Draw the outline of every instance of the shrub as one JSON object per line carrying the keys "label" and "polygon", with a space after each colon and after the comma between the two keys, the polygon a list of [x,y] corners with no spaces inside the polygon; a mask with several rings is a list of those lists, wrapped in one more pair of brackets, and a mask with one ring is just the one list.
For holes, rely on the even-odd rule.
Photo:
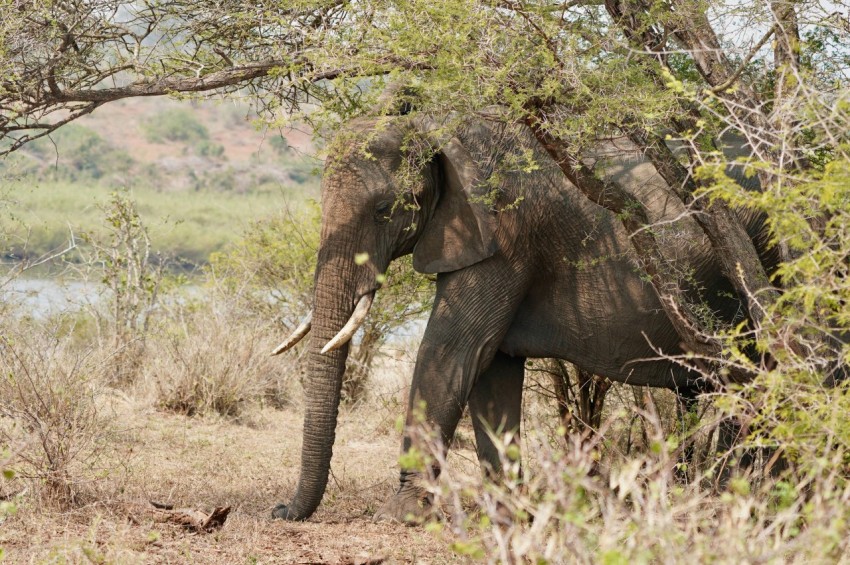
{"label": "shrub", "polygon": [[86,127],[75,124],[69,124],[59,129],[48,138],[42,138],[28,145],[28,150],[43,160],[45,164],[42,170],[42,176],[71,180],[97,180],[108,174],[126,174],[134,164],[133,159],[124,151],[116,148],[105,140],[96,132]]}
{"label": "shrub", "polygon": [[214,158],[219,158],[223,156],[225,149],[223,145],[205,139],[198,142],[196,149],[196,153],[200,156]]}
{"label": "shrub", "polygon": [[285,155],[291,151],[291,149],[286,138],[282,135],[278,134],[272,134],[268,139],[269,144],[276,154],[281,155]]}
{"label": "shrub", "polygon": [[146,119],[142,126],[143,132],[147,140],[154,143],[160,143],[164,141],[191,143],[196,143],[209,140],[209,133],[205,125],[199,121],[192,111],[181,108],[176,108],[163,111]]}
{"label": "shrub", "polygon": [[552,395],[556,402],[559,418],[565,428],[570,432],[581,434],[592,433],[601,427],[605,399],[612,383],[608,379],[590,374],[577,367],[559,359],[547,359],[531,363],[525,370],[529,373],[540,373],[551,381]]}
{"label": "shrub", "polygon": [[[246,231],[242,240],[225,253],[212,255],[210,262],[210,276],[219,289],[241,301],[245,308],[267,319],[281,319],[287,331],[291,331],[312,307],[313,282],[319,238],[320,212],[317,205],[312,204],[305,211],[298,213],[285,212],[276,217],[254,223]],[[350,355],[343,390],[343,398],[348,402],[362,398],[375,356],[390,336],[421,315],[430,307],[433,290],[429,280],[414,272],[408,258],[395,261],[387,274],[387,281],[378,293],[369,315],[356,339]]]}
{"label": "shrub", "polygon": [[[434,522],[428,527],[437,531],[451,529],[451,547],[464,558],[491,563],[653,563],[704,562],[825,562],[837,560],[848,551],[850,489],[844,487],[836,470],[822,469],[822,473],[790,476],[781,481],[758,484],[739,477],[731,481],[728,491],[719,496],[700,479],[684,486],[675,475],[677,441],[665,435],[656,414],[643,413],[649,432],[649,449],[633,456],[616,456],[610,465],[599,466],[599,452],[606,449],[608,427],[593,441],[581,441],[577,436],[567,437],[566,450],[561,436],[545,422],[531,420],[524,448],[526,452],[524,469],[520,472],[519,452],[507,436],[498,441],[505,473],[503,481],[492,483],[480,474],[446,473],[426,481],[435,501],[451,518],[445,523]],[[417,469],[448,465],[436,435],[421,427],[413,434],[417,451],[405,457],[404,463]]]}
{"label": "shrub", "polygon": [[19,446],[12,455],[10,466],[15,472],[16,480],[25,480],[44,501],[66,506],[77,504],[83,501],[87,486],[97,475],[101,458],[112,439],[111,420],[98,407],[97,400],[101,391],[104,360],[97,357],[93,351],[76,351],[55,333],[25,327],[14,333],[7,327],[0,336],[0,437],[5,446]]}
{"label": "shrub", "polygon": [[159,354],[147,364],[146,369],[155,385],[158,405],[165,409],[190,416],[216,414],[227,417],[240,417],[250,407],[262,404],[281,408],[288,400],[288,379],[284,377],[287,367],[268,355],[275,344],[275,336],[268,323],[238,317],[225,305],[204,304],[194,311],[188,310],[182,314],[183,323],[181,332],[158,337],[151,345]]}
{"label": "shrub", "polygon": [[84,256],[84,266],[98,274],[108,293],[108,312],[102,314],[101,323],[105,322],[117,358],[113,364],[113,383],[127,383],[134,377],[143,353],[152,315],[158,303],[160,291],[164,281],[164,262],[152,252],[152,244],[145,226],[132,199],[122,193],[113,193],[108,203],[102,207],[106,236],[99,236],[89,233],[82,235],[91,254]]}
{"label": "shrub", "polygon": [[[782,296],[767,311],[762,324],[755,328],[742,327],[729,334],[727,346],[731,360],[757,376],[751,382],[733,387],[739,394],[722,397],[720,405],[724,410],[740,417],[749,430],[748,446],[777,449],[801,472],[821,472],[825,461],[840,464],[842,476],[850,473],[850,425],[846,417],[850,404],[850,383],[847,379],[850,362],[850,316],[846,305],[850,302],[850,280],[847,269],[850,247],[850,148],[844,148],[837,158],[825,165],[823,172],[806,182],[789,180],[786,184],[760,192],[748,193],[729,181],[719,170],[706,168],[702,175],[712,177],[716,182],[709,195],[726,199],[736,205],[769,213],[771,234],[775,243],[785,250],[787,260],[781,264],[775,277],[782,287]],[[761,356],[754,358],[741,353],[746,345],[755,348]]]}

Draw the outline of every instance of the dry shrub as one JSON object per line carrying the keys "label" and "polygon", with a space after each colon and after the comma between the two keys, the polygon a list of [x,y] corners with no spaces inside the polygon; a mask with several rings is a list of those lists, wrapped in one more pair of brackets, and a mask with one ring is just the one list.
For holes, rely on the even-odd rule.
{"label": "dry shrub", "polygon": [[29,488],[45,502],[51,502],[63,507],[81,503],[102,469],[102,463],[114,437],[112,417],[99,408],[97,400],[103,391],[102,383],[105,361],[92,350],[78,350],[49,330],[38,330],[23,324],[13,333],[7,329],[0,332],[0,439],[5,446],[16,446],[9,464],[17,479],[26,481]]}
{"label": "dry shrub", "polygon": [[197,310],[186,314],[180,332],[158,337],[149,343],[149,352],[156,352],[149,360],[146,369],[156,389],[157,401],[162,408],[191,416],[217,414],[227,417],[240,417],[250,406],[265,405],[280,407],[287,403],[289,397],[287,371],[296,365],[278,357],[269,357],[280,331],[255,318],[240,319],[225,309],[221,312],[211,303],[206,303]]}
{"label": "dry shrub", "polygon": [[[452,549],[463,556],[490,563],[577,563],[812,562],[835,561],[850,550],[850,488],[840,474],[840,454],[803,474],[787,474],[783,479],[758,482],[740,477],[731,480],[728,490],[720,494],[707,486],[713,469],[706,470],[701,478],[685,486],[676,475],[678,439],[666,435],[656,413],[641,412],[650,433],[649,449],[636,455],[615,457],[607,464],[599,465],[600,452],[605,451],[611,426],[624,424],[610,419],[590,441],[575,435],[564,438],[546,431],[547,423],[533,423],[524,442],[525,462],[521,473],[518,449],[503,437],[501,452],[506,478],[495,484],[477,473],[467,475],[450,471],[428,481],[433,497],[450,519],[429,525],[434,530],[450,529]],[[406,466],[423,470],[435,465],[446,469],[447,462],[434,434],[420,428],[414,433],[416,449],[402,459]]]}
{"label": "dry shrub", "polygon": [[717,446],[717,427],[721,418],[710,395],[704,395],[687,403],[671,390],[623,384],[587,373],[568,363],[557,359],[538,359],[530,362],[526,368],[526,387],[529,394],[525,395],[523,410],[530,419],[559,423],[561,429],[556,433],[568,443],[576,438],[582,441],[600,441],[595,436],[604,425],[606,431],[604,439],[606,448],[600,452],[599,463],[603,464],[650,449],[653,433],[644,414],[655,413],[657,424],[662,426],[665,433],[679,443],[677,472],[680,478],[687,480],[695,468],[705,470],[714,463]]}
{"label": "dry shrub", "polygon": [[114,350],[114,359],[110,366],[109,377],[111,384],[122,385],[131,383],[142,369],[146,341],[150,328],[153,313],[156,312],[165,277],[163,258],[154,253],[147,227],[139,214],[135,201],[128,194],[112,193],[109,202],[101,205],[104,234],[84,233],[83,238],[87,244],[85,251],[81,250],[82,264],[78,271],[84,280],[89,280],[93,271],[103,284],[105,301],[102,308],[92,309],[106,333],[111,338],[109,347]]}

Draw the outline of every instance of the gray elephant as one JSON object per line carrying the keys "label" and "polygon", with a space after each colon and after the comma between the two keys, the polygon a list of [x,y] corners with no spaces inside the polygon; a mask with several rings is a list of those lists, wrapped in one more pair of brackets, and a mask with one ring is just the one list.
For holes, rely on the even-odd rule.
{"label": "gray elephant", "polygon": [[[560,358],[615,381],[691,392],[700,386],[698,375],[671,361],[659,359],[657,352],[681,354],[679,337],[664,313],[652,286],[643,280],[625,230],[614,214],[588,200],[571,184],[526,128],[477,117],[454,125],[449,136],[431,120],[407,116],[353,122],[328,159],[322,185],[322,227],[312,317],[275,351],[286,350],[311,331],[300,481],[291,503],[275,507],[272,516],[295,521],[308,518],[320,504],[328,478],[348,343],[367,314],[381,277],[393,259],[411,253],[416,270],[437,275],[436,296],[415,365],[408,409],[424,401],[426,416],[448,446],[467,404],[471,414],[480,462],[487,468],[499,470],[499,455],[486,431],[519,428],[525,359],[536,357]],[[633,147],[610,144],[596,156],[605,170],[627,184],[647,207],[652,221],[680,219],[658,227],[660,241],[682,273],[682,278],[718,318],[732,322],[742,309],[702,234],[677,200],[671,200],[653,166],[638,157]],[[427,496],[414,473],[402,472],[398,490],[375,517],[401,520],[428,512]],[[405,150],[418,133],[430,140],[436,150],[427,162],[416,164]],[[747,218],[748,230],[754,236],[764,231],[761,219]],[[370,257],[364,265],[354,260],[365,252]],[[407,432],[402,449],[411,447]]]}

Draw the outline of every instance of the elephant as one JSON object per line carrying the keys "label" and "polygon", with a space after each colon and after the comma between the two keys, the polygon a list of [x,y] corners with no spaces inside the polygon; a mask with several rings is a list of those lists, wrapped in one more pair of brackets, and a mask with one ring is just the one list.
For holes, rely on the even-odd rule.
{"label": "elephant", "polygon": [[[281,353],[310,333],[300,478],[292,502],[274,507],[273,518],[306,520],[320,504],[327,482],[349,341],[367,315],[383,274],[394,259],[411,253],[415,270],[437,276],[435,299],[418,352],[409,395],[407,428],[413,423],[412,408],[424,405],[425,417],[448,446],[467,405],[472,419],[479,460],[486,469],[499,470],[499,454],[488,431],[519,429],[525,363],[528,358],[562,358],[594,374],[625,383],[667,388],[691,395],[704,385],[699,374],[658,354],[683,354],[680,338],[664,312],[652,286],[643,278],[623,224],[613,213],[586,198],[567,178],[526,127],[483,114],[472,117],[395,116],[351,121],[328,155],[322,182],[322,221],[311,316],[274,352]],[[658,238],[670,261],[682,271],[682,279],[714,316],[728,323],[742,318],[742,308],[701,230],[650,164],[621,139],[599,147],[591,157],[597,167],[626,185],[646,206],[651,220],[659,223]],[[374,518],[404,521],[428,513],[428,498],[417,473],[402,471],[397,491]],[[769,255],[764,219],[752,213],[743,220],[760,253]],[[416,160],[409,148],[424,139],[431,151]],[[402,450],[411,448],[410,434],[405,430]]]}

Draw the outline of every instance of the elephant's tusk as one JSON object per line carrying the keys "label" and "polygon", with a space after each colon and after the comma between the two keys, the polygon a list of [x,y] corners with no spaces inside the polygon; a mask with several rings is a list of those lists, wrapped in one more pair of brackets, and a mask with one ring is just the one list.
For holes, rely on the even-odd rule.
{"label": "elephant's tusk", "polygon": [[302,338],[308,334],[311,328],[312,316],[312,309],[299,325],[287,339],[274,349],[272,356],[280,354],[288,350],[298,343]]}
{"label": "elephant's tusk", "polygon": [[374,297],[374,293],[369,293],[360,298],[349,320],[337,334],[336,336],[327,343],[321,351],[322,354],[338,349],[352,338],[367,316],[371,307]]}

